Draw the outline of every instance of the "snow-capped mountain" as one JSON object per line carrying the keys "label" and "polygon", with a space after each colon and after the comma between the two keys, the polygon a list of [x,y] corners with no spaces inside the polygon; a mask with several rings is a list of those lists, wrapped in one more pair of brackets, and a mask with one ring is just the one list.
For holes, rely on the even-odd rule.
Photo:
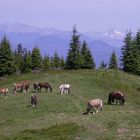
{"label": "snow-capped mountain", "polygon": [[[15,23],[17,24],[0,24],[0,39],[5,35],[7,36],[11,43],[13,48],[14,48],[21,42],[22,46],[31,50],[34,46],[38,46],[40,48],[42,55],[46,54],[53,55],[55,51],[61,56],[62,56],[66,57],[69,48],[69,44],[71,39],[72,31],[63,31],[52,28],[42,28],[36,27],[29,25],[21,24]],[[92,53],[94,58],[97,65],[98,67],[102,60],[103,61],[108,62],[109,59],[113,50],[115,50],[119,58],[120,56],[120,49],[122,45],[122,41],[125,35],[125,32],[123,32],[115,30],[110,30],[106,32],[100,32],[94,31],[86,33],[80,33],[80,38],[82,43],[85,39]]]}
{"label": "snow-capped mountain", "polygon": [[125,34],[125,33],[121,31],[115,30],[111,29],[113,30],[111,30],[104,32],[100,32],[96,31],[87,33],[87,35],[92,36],[94,38],[108,39],[120,39],[124,38]]}

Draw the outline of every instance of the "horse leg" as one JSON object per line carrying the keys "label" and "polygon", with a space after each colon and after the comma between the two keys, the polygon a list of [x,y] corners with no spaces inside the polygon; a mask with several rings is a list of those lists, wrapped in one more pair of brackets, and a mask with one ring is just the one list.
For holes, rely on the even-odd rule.
{"label": "horse leg", "polygon": [[16,88],[14,88],[14,93],[16,93]]}
{"label": "horse leg", "polygon": [[7,94],[8,93],[4,92],[4,95],[7,100]]}
{"label": "horse leg", "polygon": [[40,94],[41,92],[42,86],[41,88],[40,86]]}
{"label": "horse leg", "polygon": [[68,88],[68,93],[70,93],[70,88]]}
{"label": "horse leg", "polygon": [[119,104],[122,105],[122,102],[119,98]]}
{"label": "horse leg", "polygon": [[98,107],[97,105],[97,109],[95,113],[98,113]]}
{"label": "horse leg", "polygon": [[93,115],[96,114],[96,110],[95,112],[94,107],[92,107],[93,114],[92,112]]}
{"label": "horse leg", "polygon": [[118,103],[118,99],[116,99],[116,106]]}

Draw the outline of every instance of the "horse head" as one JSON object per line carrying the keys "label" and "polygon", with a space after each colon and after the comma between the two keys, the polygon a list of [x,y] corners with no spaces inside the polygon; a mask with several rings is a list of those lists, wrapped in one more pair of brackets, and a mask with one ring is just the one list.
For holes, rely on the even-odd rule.
{"label": "horse head", "polygon": [[126,101],[124,97],[122,97],[121,101],[122,99],[122,105],[124,105],[125,101]]}
{"label": "horse head", "polygon": [[50,92],[52,92],[52,88],[48,83],[48,87],[50,90]]}

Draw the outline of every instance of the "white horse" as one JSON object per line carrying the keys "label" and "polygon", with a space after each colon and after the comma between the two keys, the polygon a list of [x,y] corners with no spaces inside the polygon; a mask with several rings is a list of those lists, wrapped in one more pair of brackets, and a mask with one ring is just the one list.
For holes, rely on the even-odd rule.
{"label": "white horse", "polygon": [[[97,98],[98,99],[91,100],[88,102],[87,107],[87,113],[90,114],[90,111],[93,110],[93,114],[98,113],[98,108],[100,107],[101,110],[103,110],[103,104],[101,99]],[[96,106],[97,110],[95,112],[94,109]]]}
{"label": "white horse", "polygon": [[70,93],[70,84],[64,84],[60,85],[59,90],[60,88],[60,94],[66,94]]}

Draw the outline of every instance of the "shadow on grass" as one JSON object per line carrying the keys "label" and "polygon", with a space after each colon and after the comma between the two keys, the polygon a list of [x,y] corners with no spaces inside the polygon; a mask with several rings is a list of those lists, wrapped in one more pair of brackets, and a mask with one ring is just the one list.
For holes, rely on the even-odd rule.
{"label": "shadow on grass", "polygon": [[19,133],[15,136],[13,138],[5,137],[1,137],[3,138],[2,140],[6,139],[7,140],[33,140],[46,139],[51,140],[49,139],[54,140],[70,140],[74,139],[77,134],[82,131],[83,131],[83,128],[79,126],[75,123],[69,123],[65,124],[59,124],[59,125],[57,124],[48,128],[43,129],[39,129],[25,130]]}

